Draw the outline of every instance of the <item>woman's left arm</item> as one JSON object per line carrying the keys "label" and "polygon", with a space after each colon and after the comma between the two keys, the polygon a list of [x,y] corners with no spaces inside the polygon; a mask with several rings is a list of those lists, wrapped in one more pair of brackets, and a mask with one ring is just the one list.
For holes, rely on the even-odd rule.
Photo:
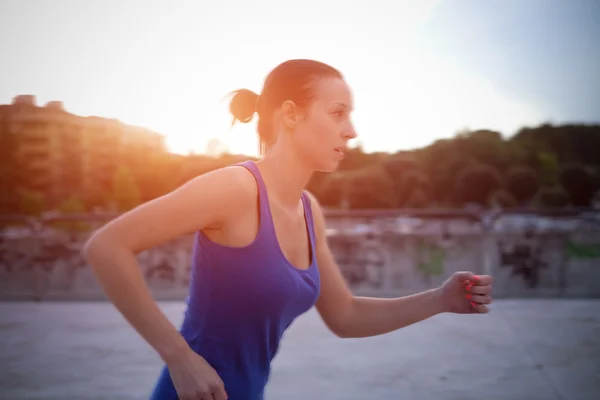
{"label": "woman's left arm", "polygon": [[444,312],[463,313],[486,313],[490,310],[484,305],[491,303],[491,289],[492,277],[485,275],[475,275],[469,272],[456,272],[440,287],[408,296],[393,298],[378,298],[354,296],[345,281],[328,245],[325,228],[325,221],[319,205],[314,196],[310,195],[316,234],[316,252],[321,278],[321,292],[316,304],[316,308],[328,328],[339,337],[348,338],[368,337],[384,334],[410,325]]}

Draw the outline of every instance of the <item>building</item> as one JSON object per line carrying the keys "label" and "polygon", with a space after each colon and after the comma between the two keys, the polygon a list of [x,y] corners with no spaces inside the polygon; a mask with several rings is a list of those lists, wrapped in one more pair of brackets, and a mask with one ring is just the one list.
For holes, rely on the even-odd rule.
{"label": "building", "polygon": [[167,149],[162,135],[143,128],[127,125],[117,120],[98,117],[84,117],[68,113],[61,102],[56,101],[37,107],[34,95],[22,95],[14,98],[12,104],[0,106],[0,143],[11,143],[10,165],[17,173],[19,187],[41,192],[50,199],[63,199],[71,193],[92,192],[109,190],[117,165],[123,161],[150,154],[166,153]]}

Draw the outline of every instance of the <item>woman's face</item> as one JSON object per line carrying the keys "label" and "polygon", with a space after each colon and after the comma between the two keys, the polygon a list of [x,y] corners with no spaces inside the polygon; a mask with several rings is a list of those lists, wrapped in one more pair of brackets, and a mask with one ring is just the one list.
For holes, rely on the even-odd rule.
{"label": "woman's face", "polygon": [[331,172],[335,170],[343,158],[349,140],[357,136],[351,120],[351,113],[353,109],[352,96],[349,88],[344,80],[339,78],[328,78],[315,81],[315,95],[309,107],[295,125],[291,139],[294,143],[294,148],[298,150],[303,159],[307,160],[311,167],[318,171]]}

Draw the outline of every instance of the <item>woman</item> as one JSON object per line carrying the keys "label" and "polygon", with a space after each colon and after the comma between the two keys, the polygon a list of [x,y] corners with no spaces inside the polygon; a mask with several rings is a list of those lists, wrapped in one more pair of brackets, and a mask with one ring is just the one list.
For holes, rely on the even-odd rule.
{"label": "woman", "polygon": [[[283,333],[297,317],[315,305],[327,327],[339,337],[365,337],[387,333],[444,312],[467,313],[485,313],[490,302],[491,278],[464,272],[453,275],[439,288],[410,296],[392,299],[354,297],[346,284],[327,245],[324,216],[316,199],[304,190],[314,171],[334,171],[343,157],[348,141],[356,136],[350,117],[353,108],[351,93],[340,72],[325,64],[310,60],[291,60],[281,64],[267,76],[260,96],[248,90],[236,91],[229,106],[235,121],[249,122],[256,112],[263,158],[257,162],[245,162],[198,176],[167,195],[146,203],[108,223],[90,238],[84,253],[108,297],[137,331],[160,355],[165,365],[152,394],[152,399],[255,400],[263,398],[270,371],[270,364],[278,349]],[[181,235],[196,233],[189,297],[182,327],[177,331],[153,301],[136,262],[136,254]]]}

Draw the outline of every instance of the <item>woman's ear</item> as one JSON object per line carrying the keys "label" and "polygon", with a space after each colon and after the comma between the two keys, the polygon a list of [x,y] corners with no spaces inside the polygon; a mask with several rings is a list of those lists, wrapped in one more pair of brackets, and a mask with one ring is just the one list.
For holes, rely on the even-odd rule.
{"label": "woman's ear", "polygon": [[292,130],[294,129],[302,117],[301,113],[299,109],[293,101],[287,100],[282,104],[281,109],[281,118],[283,126],[287,129]]}

